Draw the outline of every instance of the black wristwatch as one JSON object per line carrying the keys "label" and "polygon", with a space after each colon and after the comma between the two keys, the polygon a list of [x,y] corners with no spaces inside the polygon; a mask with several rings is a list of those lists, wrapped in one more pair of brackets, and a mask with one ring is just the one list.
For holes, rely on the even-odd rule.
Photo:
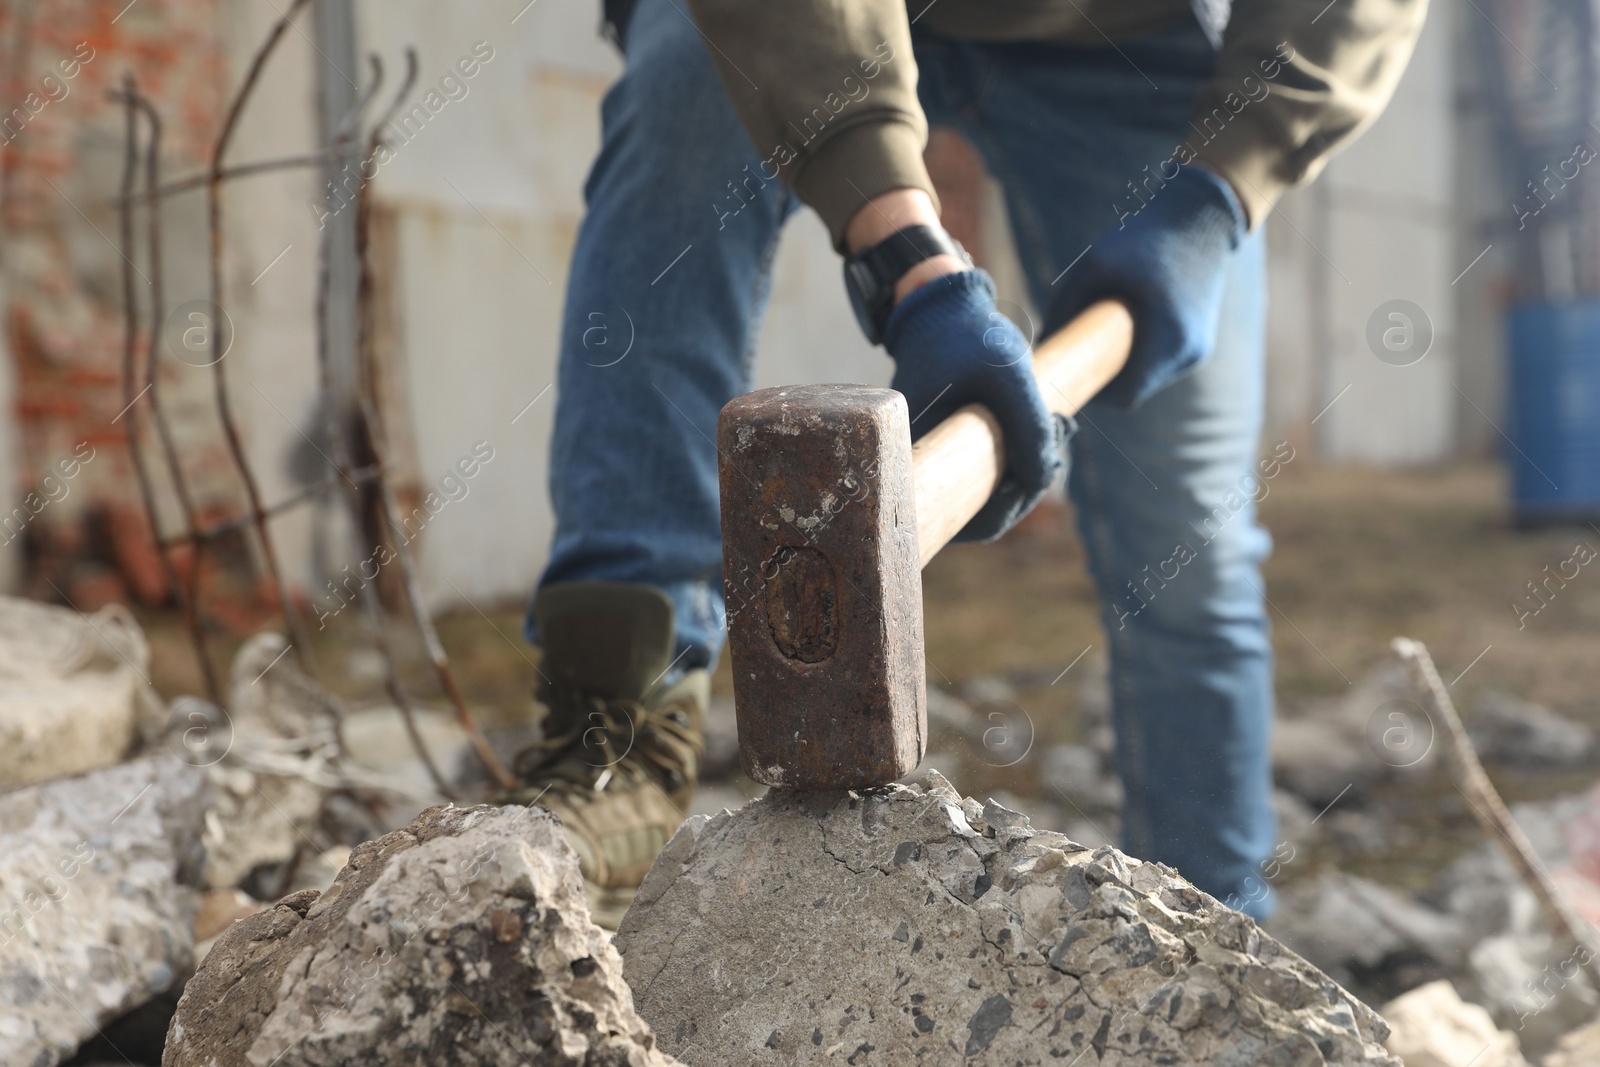
{"label": "black wristwatch", "polygon": [[959,242],[939,227],[918,224],[904,228],[878,243],[846,257],[844,263],[845,284],[856,316],[869,341],[874,344],[880,344],[894,301],[894,286],[904,274],[919,263],[939,255],[955,255],[971,266],[971,259]]}

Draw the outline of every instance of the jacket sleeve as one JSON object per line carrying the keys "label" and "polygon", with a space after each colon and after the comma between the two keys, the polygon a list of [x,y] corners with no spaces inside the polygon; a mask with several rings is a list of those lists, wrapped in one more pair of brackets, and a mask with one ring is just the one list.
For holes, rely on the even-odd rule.
{"label": "jacket sleeve", "polygon": [[1195,159],[1228,178],[1243,202],[1253,227],[1260,224],[1287,188],[1314,177],[1333,153],[1371,124],[1386,106],[1409,59],[1426,14],[1426,0],[1235,0],[1213,77],[1196,99],[1187,147]]}
{"label": "jacket sleeve", "polygon": [[[913,187],[935,194],[922,160],[928,128],[916,96],[917,73],[903,0],[790,0],[782,5],[735,0],[688,0],[734,105],[757,148],[764,180],[781,179],[822,216],[839,248],[847,222],[866,200],[892,188]],[[1255,227],[1261,223],[1286,188],[1315,176],[1332,153],[1372,122],[1387,104],[1410,56],[1427,10],[1424,0],[1235,0],[1213,77],[1195,100],[1188,139],[1175,155],[1178,163],[1198,161],[1229,178]]]}
{"label": "jacket sleeve", "polygon": [[918,188],[937,198],[922,159],[928,127],[916,94],[917,74],[904,0],[788,0],[782,3],[741,0],[689,0],[689,7],[736,110],[756,146],[763,180],[780,179],[821,216],[840,249],[846,224],[868,199],[895,188]]}

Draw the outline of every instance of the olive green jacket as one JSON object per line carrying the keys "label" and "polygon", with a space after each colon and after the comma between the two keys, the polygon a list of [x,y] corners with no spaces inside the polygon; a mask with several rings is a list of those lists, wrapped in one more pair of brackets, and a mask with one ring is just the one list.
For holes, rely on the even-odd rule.
{"label": "olive green jacket", "polygon": [[[821,215],[841,248],[845,225],[867,199],[892,189],[911,186],[935,195],[922,159],[928,126],[916,96],[917,70],[909,35],[912,21],[944,36],[987,41],[1045,40],[1084,45],[1127,40],[1195,18],[1186,0],[687,0],[730,95],[761,156],[760,178],[780,178]],[[1387,103],[1411,53],[1425,15],[1427,0],[1234,0],[1212,79],[1195,100],[1189,135],[1162,167],[1170,179],[1179,165],[1198,161],[1228,178],[1257,226],[1286,188],[1314,176],[1332,153],[1371,123]]]}

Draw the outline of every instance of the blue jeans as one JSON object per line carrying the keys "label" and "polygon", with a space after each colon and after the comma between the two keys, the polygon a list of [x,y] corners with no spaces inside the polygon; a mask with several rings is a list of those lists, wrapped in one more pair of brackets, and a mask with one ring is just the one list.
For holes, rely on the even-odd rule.
{"label": "blue jeans", "polygon": [[[558,531],[542,583],[598,579],[656,584],[674,600],[683,666],[710,666],[724,639],[715,424],[723,403],[746,390],[780,230],[798,203],[779,183],[751,180],[762,157],[739,124],[696,29],[670,0],[639,0],[623,38],[627,70],[603,100],[603,145],[586,185],[588,211],[575,248],[564,316],[551,476]],[[1246,240],[1231,265],[1221,335],[1207,364],[1135,411],[1093,402],[1080,414],[1069,483],[1109,637],[1118,769],[1125,785],[1124,846],[1134,856],[1167,862],[1218,898],[1235,894],[1258,917],[1271,909],[1257,870],[1273,847],[1268,748],[1272,703],[1271,653],[1259,568],[1271,545],[1250,499],[1261,491],[1256,459],[1263,401],[1264,259],[1260,232]],[[1002,186],[1035,305],[1048,306],[1053,284],[1115,217],[1130,181],[1168,157],[1187,133],[1189,102],[1212,68],[1212,48],[1191,24],[1112,48],[962,42],[919,32],[914,39],[922,102],[931,122],[957,128],[975,145]],[[748,204],[734,215],[718,212],[731,178]]]}

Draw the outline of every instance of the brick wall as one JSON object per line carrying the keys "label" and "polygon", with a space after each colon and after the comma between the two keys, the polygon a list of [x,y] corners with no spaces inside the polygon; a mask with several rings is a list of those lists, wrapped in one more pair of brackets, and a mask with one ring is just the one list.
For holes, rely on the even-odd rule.
{"label": "brick wall", "polygon": [[[23,554],[24,593],[59,600],[52,584],[85,608],[110,598],[158,601],[165,595],[126,446],[122,374],[123,316],[121,236],[110,199],[119,189],[124,112],[107,94],[131,71],[165,117],[162,159],[167,177],[203,168],[209,139],[219,126],[227,79],[217,0],[8,0],[0,5],[0,194],[0,267],[4,280],[3,321],[13,380],[15,465],[0,481],[0,543]],[[142,238],[127,253],[148,278]],[[141,334],[137,355],[143,366],[146,338]],[[141,301],[147,282],[136,276]]]}

